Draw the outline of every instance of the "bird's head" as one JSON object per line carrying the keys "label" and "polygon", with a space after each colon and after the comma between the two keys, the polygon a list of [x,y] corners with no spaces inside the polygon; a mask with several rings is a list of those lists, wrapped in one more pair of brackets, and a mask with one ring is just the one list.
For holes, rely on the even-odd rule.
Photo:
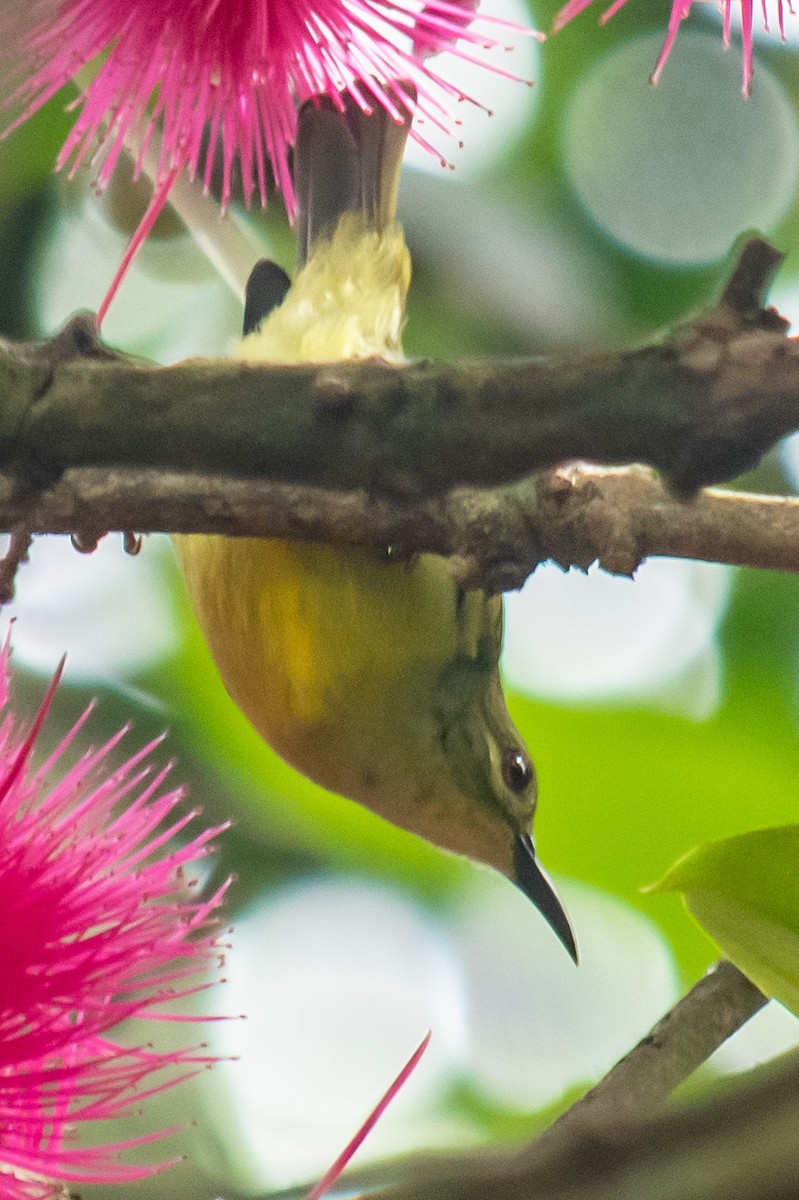
{"label": "bird's head", "polygon": [[524,742],[509,714],[495,663],[461,657],[449,665],[440,691],[439,724],[442,745],[452,780],[471,806],[473,842],[460,851],[489,864],[505,874],[536,906],[576,963],[578,956],[575,936],[567,915],[551,883],[537,859],[531,832],[537,800],[536,770]]}

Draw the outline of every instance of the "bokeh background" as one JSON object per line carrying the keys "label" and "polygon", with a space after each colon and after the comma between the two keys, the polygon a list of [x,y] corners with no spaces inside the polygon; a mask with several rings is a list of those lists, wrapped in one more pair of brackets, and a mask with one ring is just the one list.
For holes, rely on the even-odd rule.
{"label": "bokeh background", "polygon": [[[504,665],[511,709],[534,754],[541,782],[536,841],[576,923],[584,962],[576,971],[538,916],[504,880],[438,852],[300,778],[271,754],[229,703],[193,624],[167,538],[150,537],[137,558],[125,557],[119,539],[106,538],[93,556],[78,556],[66,539],[38,538],[19,579],[14,636],[17,704],[31,712],[62,652],[70,656],[49,737],[98,696],[90,733],[96,742],[130,719],[129,744],[169,727],[169,754],[209,819],[234,818],[212,869],[239,877],[231,897],[235,934],[224,986],[207,991],[195,1004],[231,1018],[197,1031],[227,1061],[137,1114],[115,1137],[184,1119],[189,1125],[169,1146],[189,1159],[145,1188],[175,1197],[255,1195],[298,1185],[327,1166],[429,1027],[434,1039],[422,1065],[364,1148],[360,1163],[413,1150],[521,1138],[607,1069],[711,962],[716,952],[674,897],[642,893],[677,857],[704,840],[798,819],[799,587],[792,577],[698,563],[651,560],[630,580],[542,567],[508,602]],[[533,86],[452,60],[445,69],[487,109],[463,103],[462,147],[441,146],[454,171],[412,146],[399,202],[415,268],[406,336],[408,354],[438,357],[578,352],[639,341],[713,297],[729,269],[732,244],[748,229],[766,233],[788,254],[771,298],[799,320],[799,18],[787,16],[787,43],[758,34],[752,98],[742,99],[740,45],[723,53],[719,13],[696,4],[656,90],[648,85],[669,12],[666,3],[631,0],[607,26],[593,8],[546,42],[509,34],[512,49],[487,59]],[[88,170],[69,182],[50,173],[68,124],[62,96],[0,146],[0,330],[9,337],[49,335],[78,307],[97,308],[136,218],[135,197],[123,181],[98,199]],[[226,353],[240,326],[241,307],[173,217],[165,216],[124,285],[104,328],[109,342],[163,362]],[[745,1069],[799,1040],[794,1020],[773,1004],[722,1051],[703,1075]],[[289,268],[293,246],[279,198],[249,222],[249,235]],[[764,491],[795,491],[799,450],[789,441],[740,485]],[[547,31],[555,10],[510,0],[485,0],[495,14]],[[165,1025],[159,1037],[187,1036]]]}

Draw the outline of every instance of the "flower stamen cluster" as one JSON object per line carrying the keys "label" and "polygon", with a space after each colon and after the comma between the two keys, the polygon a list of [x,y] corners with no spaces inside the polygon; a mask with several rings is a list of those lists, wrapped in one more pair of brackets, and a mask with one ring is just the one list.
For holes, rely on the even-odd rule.
{"label": "flower stamen cluster", "polygon": [[42,766],[34,769],[31,758],[60,676],[60,669],[29,732],[22,736],[7,709],[9,696],[8,641],[0,655],[0,826],[0,1200],[37,1200],[58,1190],[50,1181],[109,1182],[139,1179],[166,1165],[130,1165],[120,1160],[120,1152],[172,1133],[167,1129],[111,1145],[85,1145],[75,1135],[90,1123],[124,1115],[147,1097],[201,1069],[212,1058],[202,1045],[163,1053],[146,1044],[124,1045],[113,1029],[129,1017],[169,1018],[175,1001],[208,984],[225,955],[216,920],[225,885],[201,899],[190,866],[210,853],[217,828],[189,834],[197,813],[182,809],[183,790],[162,791],[168,768],[154,770],[149,760],[160,738],[117,767],[113,764],[124,729],[99,749],[87,751],[51,787],[48,782],[86,721],[88,710]]}

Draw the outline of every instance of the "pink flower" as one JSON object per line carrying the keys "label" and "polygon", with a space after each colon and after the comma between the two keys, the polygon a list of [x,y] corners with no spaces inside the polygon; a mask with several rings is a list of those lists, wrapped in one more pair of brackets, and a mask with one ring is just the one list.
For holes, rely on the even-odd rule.
{"label": "pink flower", "polygon": [[[185,874],[187,865],[208,854],[215,829],[188,836],[185,832],[196,814],[177,811],[183,792],[161,790],[168,768],[155,770],[148,764],[155,742],[117,768],[110,761],[125,729],[99,750],[89,750],[48,790],[47,780],[83,725],[88,710],[41,768],[31,766],[31,755],[58,682],[60,669],[29,732],[23,737],[7,710],[0,721],[0,1200],[39,1200],[60,1190],[52,1181],[109,1182],[141,1178],[164,1166],[131,1166],[119,1161],[119,1152],[166,1135],[171,1129],[110,1145],[77,1144],[77,1128],[125,1113],[131,1105],[200,1069],[210,1058],[200,1047],[162,1054],[145,1045],[124,1046],[108,1031],[130,1016],[170,1019],[169,1003],[199,987],[224,952],[213,915],[220,905],[224,886],[204,900],[190,894],[195,882]],[[0,652],[0,709],[8,709],[8,641]],[[185,838],[183,846],[172,843],[177,834]]]}
{"label": "pink flower", "polygon": [[[728,50],[732,7],[735,2],[740,3],[743,52],[743,94],[748,97],[753,71],[752,61],[753,43],[753,0],[720,0],[723,16],[723,45]],[[671,10],[666,37],[651,78],[653,84],[657,83],[673,46],[682,21],[688,17],[694,0],[672,0]],[[555,33],[584,10],[593,0],[570,0],[556,15],[553,28]],[[599,19],[603,25],[625,4],[627,0],[615,0]],[[784,0],[776,0],[778,26],[781,39],[785,41],[784,20]],[[761,0],[764,30],[769,33],[768,12],[768,0]],[[788,0],[788,10],[793,14],[793,8]]]}
{"label": "pink flower", "polygon": [[81,92],[73,105],[78,115],[56,163],[74,172],[88,156],[98,167],[97,185],[104,187],[126,145],[138,158],[137,169],[158,125],[162,131],[155,187],[162,207],[174,178],[185,168],[208,188],[217,151],[221,160],[223,208],[231,196],[234,164],[238,163],[246,203],[257,193],[265,204],[269,165],[292,213],[295,205],[287,152],[295,137],[297,104],[313,95],[327,93],[339,104],[339,92],[347,91],[365,111],[377,102],[393,113],[406,110],[410,103],[398,80],[411,80],[418,92],[417,111],[436,128],[453,131],[446,102],[464,98],[429,67],[427,57],[460,39],[460,56],[496,43],[471,27],[477,0],[427,0],[420,9],[408,0],[170,0],[31,0],[28,4],[6,3],[0,22],[9,104],[19,113],[11,128],[21,123],[77,75]]}

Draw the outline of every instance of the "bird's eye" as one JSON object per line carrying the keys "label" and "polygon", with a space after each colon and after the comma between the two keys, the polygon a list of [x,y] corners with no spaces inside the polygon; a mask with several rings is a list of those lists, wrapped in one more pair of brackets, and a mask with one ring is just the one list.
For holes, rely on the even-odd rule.
{"label": "bird's eye", "polygon": [[507,788],[516,794],[520,794],[527,790],[532,782],[534,774],[532,762],[525,752],[518,750],[510,750],[505,753],[502,765],[502,777]]}

